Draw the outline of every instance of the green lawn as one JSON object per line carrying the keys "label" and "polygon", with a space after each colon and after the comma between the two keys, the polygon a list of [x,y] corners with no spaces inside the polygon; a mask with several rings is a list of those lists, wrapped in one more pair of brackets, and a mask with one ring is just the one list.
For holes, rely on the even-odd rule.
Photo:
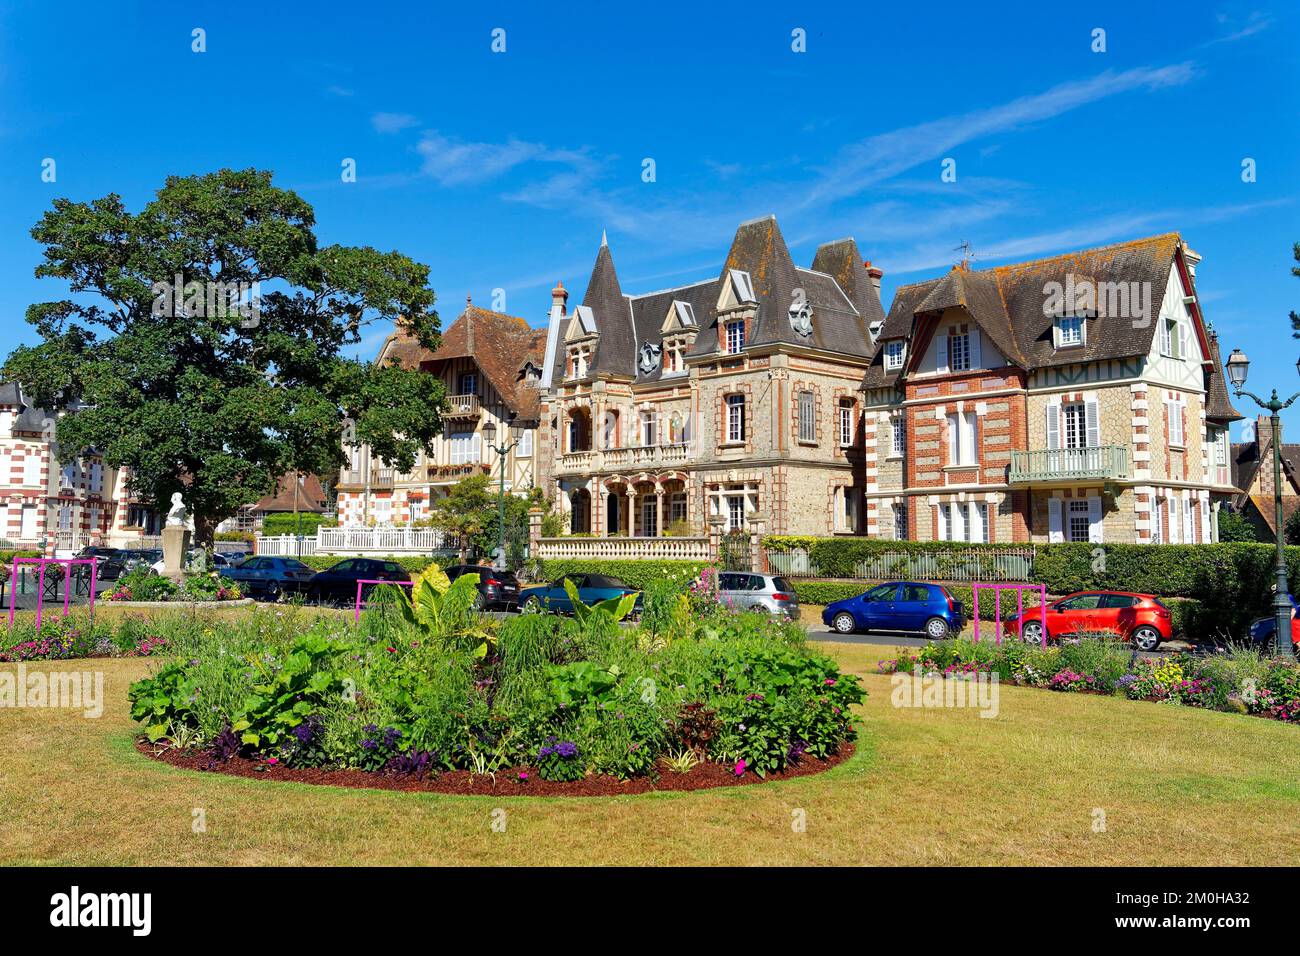
{"label": "green lawn", "polygon": [[[268,783],[176,770],[135,753],[125,697],[128,684],[148,671],[145,659],[71,662],[78,669],[103,669],[107,701],[104,716],[94,721],[62,711],[0,709],[0,863],[17,864],[797,864],[1291,864],[1300,841],[1300,728],[1253,718],[1092,696],[1002,687],[999,717],[985,720],[972,710],[893,709],[888,678],[869,673],[887,649],[825,643],[822,647],[851,671],[865,675],[871,696],[864,706],[859,754],[830,773],[788,782],[711,792],[586,799],[475,798],[375,792]],[[194,809],[205,811],[206,833],[192,832]],[[797,834],[790,823],[796,810],[803,810],[807,830]],[[1105,832],[1093,831],[1096,810],[1105,813]],[[505,832],[492,829],[499,810],[505,810]]]}

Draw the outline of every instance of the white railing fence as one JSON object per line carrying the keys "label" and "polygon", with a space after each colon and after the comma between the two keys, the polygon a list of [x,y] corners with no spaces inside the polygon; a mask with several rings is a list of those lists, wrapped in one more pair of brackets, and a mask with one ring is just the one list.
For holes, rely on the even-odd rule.
{"label": "white railing fence", "polygon": [[271,536],[257,535],[256,548],[258,554],[277,556],[292,556],[316,554],[341,555],[426,555],[459,553],[459,546],[455,537],[434,529],[402,528],[319,528],[314,536],[304,536],[300,539],[292,535]]}
{"label": "white railing fence", "polygon": [[543,559],[637,559],[710,560],[708,537],[591,537],[567,536],[539,539],[536,557]]}

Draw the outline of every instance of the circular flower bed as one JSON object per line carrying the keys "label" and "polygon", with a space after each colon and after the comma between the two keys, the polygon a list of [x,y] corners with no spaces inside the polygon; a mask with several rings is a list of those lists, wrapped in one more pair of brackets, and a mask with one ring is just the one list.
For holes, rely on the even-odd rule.
{"label": "circular flower bed", "polygon": [[242,600],[243,596],[238,587],[215,572],[201,572],[186,575],[182,584],[178,584],[170,578],[154,573],[147,568],[140,568],[119,579],[112,589],[105,591],[102,596],[106,601],[148,603],[171,602],[221,602]]}
{"label": "circular flower bed", "polygon": [[631,608],[631,600],[588,608],[578,603],[574,617],[524,613],[499,622],[473,611],[474,583],[467,574],[450,585],[435,567],[417,581],[412,594],[376,592],[362,620],[317,619],[302,630],[265,615],[181,635],[169,663],[131,688],[132,715],[145,726],[145,750],[180,766],[311,782],[468,792],[603,794],[656,789],[685,789],[816,772],[846,757],[855,733],[849,709],[866,695],[856,677],[841,675],[833,660],[809,651],[802,628],[755,613],[736,613],[677,594],[658,593],[635,627],[619,623]]}

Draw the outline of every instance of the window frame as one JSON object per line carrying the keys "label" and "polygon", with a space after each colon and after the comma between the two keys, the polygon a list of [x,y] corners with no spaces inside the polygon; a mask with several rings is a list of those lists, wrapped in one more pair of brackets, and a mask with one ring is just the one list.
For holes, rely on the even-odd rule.
{"label": "window frame", "polygon": [[[891,341],[885,343],[883,363],[886,371],[901,369],[905,365],[906,347],[906,341]],[[893,352],[897,348],[897,355]]]}
{"label": "window frame", "polygon": [[801,389],[797,394],[798,441],[802,444],[816,444],[817,437],[816,420],[816,395],[811,389]]}
{"label": "window frame", "polygon": [[745,436],[747,425],[747,405],[746,396],[742,393],[730,393],[725,396],[726,414],[724,444],[735,445],[743,444],[746,440]]}

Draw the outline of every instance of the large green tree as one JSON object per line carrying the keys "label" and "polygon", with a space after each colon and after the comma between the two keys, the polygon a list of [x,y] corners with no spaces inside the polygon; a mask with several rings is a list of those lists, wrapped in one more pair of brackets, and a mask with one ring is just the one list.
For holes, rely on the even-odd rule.
{"label": "large green tree", "polygon": [[[200,543],[209,543],[216,523],[275,488],[279,474],[296,471],[328,473],[344,464],[343,441],[369,444],[376,455],[405,471],[439,431],[445,396],[439,379],[423,373],[349,359],[342,354],[371,322],[395,321],[428,347],[437,347],[438,323],[427,267],[397,252],[316,243],[313,208],[294,192],[275,187],[267,170],[223,170],[203,176],[169,177],[152,202],[133,215],[115,193],[87,203],[58,199],[31,232],[45,250],[35,275],[64,281],[75,297],[30,305],[26,320],[40,332],[41,344],[15,349],[2,371],[43,407],[61,411],[57,427],[58,455],[65,462],[95,448],[112,467],[130,467],[132,492],[146,502],[165,508],[174,492],[182,492]],[[240,304],[229,293],[242,283],[245,294]]]}

